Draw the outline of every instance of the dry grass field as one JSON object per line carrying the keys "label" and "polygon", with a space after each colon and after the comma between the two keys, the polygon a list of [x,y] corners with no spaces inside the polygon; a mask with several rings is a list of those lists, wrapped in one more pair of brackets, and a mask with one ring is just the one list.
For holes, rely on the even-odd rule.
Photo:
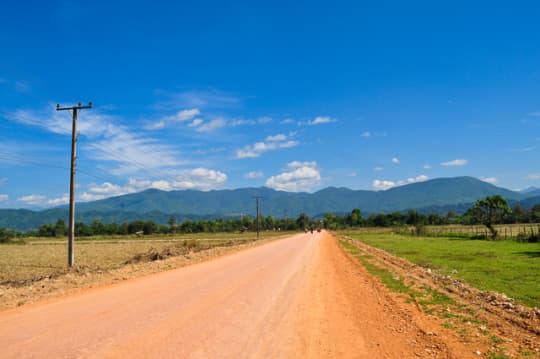
{"label": "dry grass field", "polygon": [[[124,265],[128,262],[158,259],[164,256],[187,255],[191,252],[222,246],[231,246],[256,240],[256,233],[203,233],[202,234],[160,235],[137,237],[129,237],[125,236],[109,237],[102,236],[86,238],[75,241],[75,270],[80,269],[87,271],[98,271],[115,269]],[[40,279],[57,276],[66,273],[67,251],[67,240],[63,238],[56,239],[28,238],[25,244],[0,244],[0,284],[7,285],[24,285]],[[261,232],[261,239],[266,239],[287,234],[286,232]]]}

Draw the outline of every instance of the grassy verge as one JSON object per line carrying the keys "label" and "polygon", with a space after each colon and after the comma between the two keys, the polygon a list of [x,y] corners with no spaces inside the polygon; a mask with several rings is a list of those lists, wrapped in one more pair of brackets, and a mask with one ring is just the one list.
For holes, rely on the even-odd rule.
{"label": "grassy verge", "polygon": [[462,239],[439,237],[414,237],[405,235],[389,234],[367,234],[363,235],[352,235],[353,238],[360,240],[369,245],[383,249],[393,254],[404,258],[414,263],[439,270],[441,273],[464,279],[471,285],[482,290],[489,290],[504,293],[520,302],[532,307],[540,307],[540,243],[518,243],[514,241],[490,241]]}
{"label": "grassy verge", "polygon": [[446,295],[425,286],[415,287],[406,284],[403,279],[391,272],[371,262],[372,257],[363,253],[359,248],[344,240],[340,240],[340,244],[344,247],[344,249],[362,263],[369,273],[376,277],[388,288],[394,292],[404,294],[407,298],[409,302],[414,302],[422,307],[423,311],[429,314],[433,314],[436,306],[439,309],[446,309],[446,307],[442,308],[439,306],[450,305],[456,305],[455,301]]}
{"label": "grassy verge", "polygon": [[[424,313],[439,317],[441,326],[456,333],[464,342],[477,341],[490,348],[486,353],[484,357],[492,359],[503,359],[517,356],[508,356],[507,342],[491,332],[488,328],[488,323],[478,319],[478,315],[475,310],[465,305],[458,303],[448,296],[429,287],[406,281],[390,271],[376,264],[374,257],[365,254],[362,250],[345,240],[340,240],[340,243],[346,251],[359,260],[369,273],[376,277],[388,288],[392,291],[398,293],[406,298],[407,302],[414,302]],[[531,355],[535,356],[534,352],[528,349],[520,349],[517,357],[523,358]]]}
{"label": "grassy verge", "polygon": [[[217,247],[233,246],[256,240],[256,235],[249,233],[242,234],[226,233],[198,234],[167,236],[146,236],[141,238],[121,237],[89,237],[75,242],[76,267],[92,271],[99,271],[119,268],[126,264],[161,259],[177,255],[181,255]],[[42,278],[57,276],[67,272],[66,266],[67,256],[67,243],[65,239],[49,240],[34,240],[30,239],[24,244],[0,244],[0,284],[15,285],[23,285]],[[261,239],[266,239],[287,234],[283,232],[265,232],[261,234]]]}

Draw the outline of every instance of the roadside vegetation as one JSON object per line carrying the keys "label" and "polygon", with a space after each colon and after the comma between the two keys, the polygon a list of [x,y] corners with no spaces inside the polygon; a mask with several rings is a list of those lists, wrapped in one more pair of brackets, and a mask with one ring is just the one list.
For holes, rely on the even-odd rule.
{"label": "roadside vegetation", "polygon": [[[535,340],[534,318],[526,325],[502,321],[499,316],[486,316],[484,312],[480,313],[478,307],[465,300],[458,300],[446,294],[446,289],[435,282],[417,279],[418,269],[412,270],[406,266],[397,265],[387,257],[370,247],[382,242],[379,248],[384,248],[395,254],[408,258],[422,258],[417,262],[427,266],[426,259],[445,253],[443,259],[449,258],[446,245],[437,246],[434,242],[440,242],[446,240],[439,238],[420,238],[390,233],[353,235],[353,240],[348,237],[343,237],[339,241],[344,250],[360,262],[365,269],[391,291],[395,293],[407,303],[413,304],[425,314],[438,317],[442,329],[454,332],[458,339],[474,346],[476,354],[488,358],[515,358],[538,357],[539,353]],[[523,245],[514,241],[491,242],[487,241],[457,240],[448,238],[447,241],[453,241],[453,249],[464,241],[480,246],[463,249],[457,253],[458,262],[470,262],[479,253],[483,253],[487,246],[503,243],[509,243],[514,246]],[[535,288],[527,289],[523,285],[516,290],[525,294],[521,300],[531,305],[538,303],[538,282],[530,279],[538,274],[538,268],[533,265],[530,269],[537,271],[529,274],[528,284],[534,284]],[[477,265],[480,272],[487,272],[494,267],[483,261]],[[395,239],[401,243],[416,242],[416,245],[404,247],[391,245]],[[516,248],[498,247],[494,252],[497,253]],[[520,276],[524,271],[516,270],[513,275]],[[425,245],[423,241],[431,241],[432,247]],[[494,277],[499,277],[500,272],[490,274]],[[451,270],[452,275],[458,275],[457,270]],[[439,335],[435,332],[425,332],[429,335]],[[367,244],[360,245],[358,239]],[[485,280],[489,275],[481,275]],[[412,248],[418,250],[414,254]],[[475,349],[481,347],[482,351]],[[531,246],[536,244],[526,244]]]}
{"label": "roadside vegetation", "polygon": [[352,238],[359,240],[371,246],[383,249],[394,255],[404,258],[413,263],[436,270],[443,274],[463,279],[471,285],[479,289],[494,291],[505,294],[531,307],[540,307],[540,243],[520,243],[514,240],[491,241],[485,240],[473,240],[465,238],[417,236],[392,233],[388,234],[351,234]]}
{"label": "roadside vegetation", "polygon": [[[271,216],[259,216],[259,227],[261,231],[275,231],[312,230],[322,227],[329,230],[352,229],[361,230],[367,228],[390,228],[394,231],[411,232],[421,235],[454,235],[481,238],[489,238],[493,240],[515,237],[525,242],[538,242],[540,238],[540,203],[526,210],[518,204],[512,210],[501,196],[496,195],[479,200],[465,213],[461,215],[451,212],[443,216],[435,213],[423,214],[413,210],[401,212],[371,214],[364,218],[360,209],[353,209],[350,213],[340,215],[328,212],[322,217],[310,217],[303,212],[296,218],[275,218]],[[101,236],[146,236],[158,234],[167,235],[205,233],[237,233],[257,230],[257,219],[245,215],[241,218],[177,222],[172,215],[166,224],[158,224],[151,221],[139,220],[127,223],[103,223],[99,218],[90,223],[76,222],[75,227],[75,236],[79,238]],[[20,232],[0,228],[0,243],[22,242],[28,237],[62,237],[67,235],[68,227],[63,219],[58,219],[55,223],[43,224],[34,231]]]}

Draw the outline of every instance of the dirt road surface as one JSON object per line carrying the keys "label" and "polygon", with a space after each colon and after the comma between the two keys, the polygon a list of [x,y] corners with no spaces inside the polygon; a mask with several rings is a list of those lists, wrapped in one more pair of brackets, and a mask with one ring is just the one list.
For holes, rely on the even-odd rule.
{"label": "dirt road surface", "polygon": [[320,234],[300,234],[207,262],[129,281],[0,313],[0,358],[401,358],[474,358],[470,352],[461,352],[459,346],[451,348],[438,337],[427,335],[425,329],[420,329],[415,319],[395,308],[393,304],[384,299],[365,271],[346,256],[332,236],[324,232]]}

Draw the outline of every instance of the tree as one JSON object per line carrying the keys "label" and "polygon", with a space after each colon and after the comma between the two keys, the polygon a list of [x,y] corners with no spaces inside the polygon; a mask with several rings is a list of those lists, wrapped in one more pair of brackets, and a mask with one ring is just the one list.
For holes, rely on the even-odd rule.
{"label": "tree", "polygon": [[352,210],[350,217],[350,225],[353,226],[357,226],[361,224],[362,217],[360,209],[356,208]]}
{"label": "tree", "polygon": [[58,237],[63,236],[65,235],[67,231],[66,226],[64,220],[60,219],[57,220],[55,227],[55,236]]}
{"label": "tree", "polygon": [[17,234],[15,231],[4,228],[0,228],[0,243],[9,243],[11,239],[15,237]]}
{"label": "tree", "polygon": [[529,221],[529,216],[526,210],[522,207],[520,203],[516,203],[516,204],[512,210],[512,223],[525,223]]}
{"label": "tree", "polygon": [[267,216],[266,218],[265,216],[263,223],[263,227],[267,230],[274,230],[275,228],[275,219],[271,216]]}
{"label": "tree", "polygon": [[335,230],[336,228],[336,216],[331,212],[327,212],[329,213],[326,213],[323,220],[323,224],[325,229]]}
{"label": "tree", "polygon": [[511,213],[508,203],[504,198],[499,195],[494,195],[476,201],[475,205],[468,210],[468,214],[475,220],[484,225],[490,230],[492,239],[496,239],[497,235],[497,231],[493,225],[501,222],[505,216]]}
{"label": "tree", "polygon": [[172,233],[176,233],[176,229],[177,225],[176,224],[176,220],[174,216],[170,216],[168,223],[170,228],[170,232]]}
{"label": "tree", "polygon": [[444,223],[442,217],[435,213],[432,213],[428,215],[427,220],[428,224],[433,225],[440,225]]}
{"label": "tree", "polygon": [[540,222],[540,204],[537,204],[533,206],[531,210],[531,221],[534,222]]}
{"label": "tree", "polygon": [[301,229],[305,230],[308,228],[310,220],[308,215],[305,213],[301,213],[297,219],[296,222],[299,229]]}
{"label": "tree", "polygon": [[422,217],[416,210],[411,209],[411,210],[408,211],[406,218],[406,224],[416,226],[421,223],[423,218]]}
{"label": "tree", "polygon": [[56,235],[56,231],[55,233],[56,228],[54,225],[50,224],[42,224],[38,229],[37,235],[40,237],[52,237]]}
{"label": "tree", "polygon": [[105,234],[105,227],[103,223],[102,223],[100,219],[95,219],[90,225],[90,230],[91,228],[92,235],[100,235]]}

